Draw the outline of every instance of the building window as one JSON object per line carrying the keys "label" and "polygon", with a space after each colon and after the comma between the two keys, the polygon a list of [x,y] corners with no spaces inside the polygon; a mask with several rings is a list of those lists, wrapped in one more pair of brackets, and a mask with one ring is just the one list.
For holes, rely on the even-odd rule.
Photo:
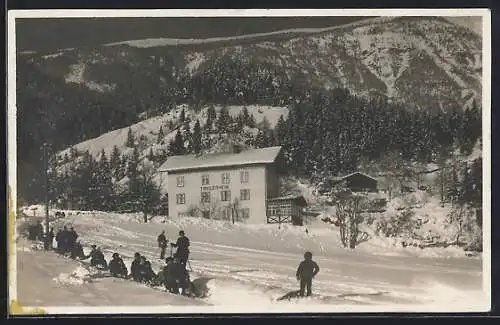
{"label": "building window", "polygon": [[179,194],[176,194],[176,203],[180,205],[181,204],[185,204],[185,194],[183,193]]}
{"label": "building window", "polygon": [[210,192],[202,192],[201,195],[201,202],[204,203],[210,203]]}
{"label": "building window", "polygon": [[209,183],[209,175],[202,175],[202,185],[209,185],[210,181]]}
{"label": "building window", "polygon": [[232,217],[232,209],[230,208],[224,208],[222,212],[223,212],[223,219],[226,220],[230,220]]}
{"label": "building window", "polygon": [[230,201],[231,199],[231,192],[229,191],[221,191],[221,201]]}
{"label": "building window", "polygon": [[178,176],[177,179],[177,187],[184,187],[184,176]]}
{"label": "building window", "polygon": [[241,209],[240,209],[239,213],[239,217],[242,219],[248,219],[250,216],[249,212],[249,208],[243,208]]}
{"label": "building window", "polygon": [[202,212],[202,216],[203,218],[210,219],[210,212],[209,210],[205,210],[203,211]]}
{"label": "building window", "polygon": [[240,174],[240,179],[241,183],[248,183],[249,179],[249,172],[247,171],[241,171]]}
{"label": "building window", "polygon": [[230,174],[228,173],[223,173],[222,176],[222,184],[230,184]]}
{"label": "building window", "polygon": [[241,189],[240,192],[240,200],[250,200],[250,190],[248,189]]}

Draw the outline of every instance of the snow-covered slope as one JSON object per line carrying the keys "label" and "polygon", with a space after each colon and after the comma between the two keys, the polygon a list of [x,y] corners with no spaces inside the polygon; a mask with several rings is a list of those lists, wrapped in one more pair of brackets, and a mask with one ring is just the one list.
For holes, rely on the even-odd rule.
{"label": "snow-covered slope", "polygon": [[[65,224],[75,226],[83,245],[98,244],[109,258],[114,251],[122,254],[128,267],[134,253],[138,251],[150,260],[156,272],[162,264],[155,259],[159,253],[155,241],[159,232],[165,228],[168,239],[173,240],[179,229],[184,229],[191,242],[191,265],[193,278],[211,278],[207,283],[210,293],[207,303],[212,304],[220,310],[224,308],[241,311],[327,311],[339,311],[349,305],[351,310],[366,311],[376,306],[389,310],[396,308],[426,308],[455,310],[482,307],[485,295],[481,292],[481,259],[438,257],[429,258],[413,254],[417,251],[406,251],[384,248],[385,252],[393,252],[393,256],[380,255],[378,250],[360,248],[352,251],[340,248],[335,229],[311,226],[307,235],[302,227],[283,226],[280,230],[274,225],[255,226],[194,218],[174,219],[155,218],[152,223],[144,224],[139,222],[140,215],[91,212],[72,215],[55,223],[56,229]],[[33,268],[29,257],[18,259],[18,263],[25,263],[26,267],[18,267],[20,294],[24,291],[24,299],[37,299],[36,305],[47,305],[51,298],[34,293],[35,287],[30,285],[33,278],[41,279],[37,272],[46,273],[50,271],[50,281],[45,281],[44,285],[52,286],[52,296],[63,305],[75,305],[79,299],[80,305],[95,306],[124,305],[134,290],[140,290],[141,297],[148,294],[137,286],[101,280],[94,284],[85,283],[69,287],[68,292],[84,295],[74,295],[64,303],[64,297],[69,295],[53,287],[62,285],[53,279],[61,273],[70,274],[78,267],[73,264],[59,268],[62,259],[46,256],[41,253]],[[276,303],[273,299],[297,288],[295,270],[305,250],[311,250],[321,269],[314,281],[314,291],[319,297],[297,303]],[[167,297],[161,298],[152,293],[149,297],[144,297],[143,304],[159,305],[180,304]],[[107,289],[113,289],[99,298],[97,293]],[[439,294],[440,290],[447,290],[447,295]],[[52,261],[48,270],[46,261]],[[190,306],[191,312],[198,307]],[[17,254],[26,254],[22,249]]]}
{"label": "snow-covered slope", "polygon": [[[467,28],[441,17],[381,17],[329,28],[279,31],[265,34],[247,35],[229,38],[197,39],[154,39],[134,40],[110,44],[90,50],[65,51],[62,56],[59,52],[39,58],[35,55],[28,58],[50,73],[57,70],[65,71],[64,77],[71,83],[77,75],[80,83],[94,91],[112,93],[125,80],[134,80],[134,76],[145,73],[144,78],[151,78],[151,83],[163,83],[167,87],[172,83],[161,81],[172,78],[176,81],[182,75],[188,78],[201,74],[220,73],[221,65],[227,65],[237,69],[245,69],[250,64],[259,64],[263,74],[269,74],[277,87],[286,81],[304,79],[317,86],[329,88],[346,87],[356,94],[378,94],[416,108],[469,106],[472,98],[481,103],[482,51],[481,36]],[[132,75],[126,76],[125,66],[130,67]],[[240,78],[226,74],[225,78],[236,78]],[[256,77],[242,74],[246,79]]]}
{"label": "snow-covered slope", "polygon": [[[77,144],[72,146],[81,152],[88,150],[90,154],[97,158],[102,149],[109,155],[112,151],[115,144],[123,154],[128,154],[133,150],[125,146],[126,141],[129,128],[130,128],[135,139],[144,138],[144,143],[141,154],[146,155],[151,147],[155,153],[161,149],[167,149],[169,141],[174,138],[179,126],[179,120],[181,112],[184,108],[186,118],[191,119],[190,126],[192,131],[197,120],[199,120],[201,126],[206,125],[207,107],[197,112],[186,105],[180,105],[175,109],[161,116],[153,117],[131,125],[127,127],[108,132],[98,137]],[[266,119],[271,127],[274,127],[280,117],[286,118],[288,114],[288,109],[283,107],[277,107],[253,105],[246,106],[250,116],[252,114],[257,124]],[[244,106],[228,106],[228,111],[233,117],[237,117],[241,112]],[[165,137],[163,142],[157,145],[156,141],[160,127],[162,127]],[[71,147],[57,153],[59,157],[69,154]],[[216,112],[220,111],[221,105],[214,105]],[[175,127],[171,131],[168,127],[171,121]]]}

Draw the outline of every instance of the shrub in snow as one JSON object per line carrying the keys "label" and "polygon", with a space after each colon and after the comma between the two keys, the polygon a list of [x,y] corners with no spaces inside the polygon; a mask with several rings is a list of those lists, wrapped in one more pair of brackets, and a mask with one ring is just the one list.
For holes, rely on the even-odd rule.
{"label": "shrub in snow", "polygon": [[334,224],[338,224],[341,241],[344,247],[354,248],[359,244],[369,239],[369,235],[365,232],[361,232],[358,225],[363,221],[362,208],[365,198],[359,195],[345,194],[343,195],[339,195],[336,200],[336,220],[333,221]]}
{"label": "shrub in snow", "polygon": [[386,237],[400,237],[401,235],[405,235],[412,238],[416,224],[416,222],[414,219],[414,211],[407,209],[402,211],[390,216],[379,219],[376,224],[376,233],[383,235]]}
{"label": "shrub in snow", "polygon": [[478,226],[476,218],[478,217],[475,209],[465,204],[463,205],[458,205],[454,206],[447,216],[447,220],[450,225],[455,228],[454,234],[454,238],[451,238],[451,244],[463,247],[467,250],[482,251],[482,229]]}

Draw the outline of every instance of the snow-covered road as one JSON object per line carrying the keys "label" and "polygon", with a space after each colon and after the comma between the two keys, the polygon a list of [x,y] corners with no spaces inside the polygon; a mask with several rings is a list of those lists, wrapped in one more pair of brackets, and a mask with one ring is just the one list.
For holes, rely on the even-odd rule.
{"label": "snow-covered road", "polygon": [[[393,256],[371,254],[362,250],[352,251],[333,246],[318,230],[317,235],[313,230],[306,236],[292,230],[264,230],[240,226],[207,224],[190,220],[143,224],[120,214],[97,214],[70,216],[56,223],[56,227],[62,226],[62,222],[73,225],[78,232],[81,240],[86,246],[95,243],[103,248],[108,259],[114,250],[123,256],[128,266],[135,251],[146,255],[156,271],[164,264],[157,259],[159,253],[156,243],[156,238],[162,229],[166,229],[167,235],[173,241],[179,229],[184,229],[191,240],[191,256],[192,278],[211,278],[208,284],[211,296],[205,301],[209,304],[222,306],[259,305],[267,308],[275,298],[299,288],[294,274],[305,250],[312,250],[321,270],[313,282],[313,292],[321,296],[308,303],[336,306],[350,305],[377,306],[412,305],[417,307],[430,304],[437,305],[450,305],[478,303],[483,299],[481,258],[434,258],[400,254]],[[88,298],[61,299],[61,305],[75,303],[93,306],[97,303],[124,304],[129,302],[104,296],[104,300]],[[105,286],[105,290],[121,293],[115,286],[126,285],[119,280],[108,281],[94,284],[89,289],[89,295],[101,295],[98,287]],[[144,299],[134,297],[132,301],[141,301],[141,305],[156,305],[152,301],[164,301],[156,295],[166,295],[160,291]],[[18,271],[20,281],[28,281],[42,270]],[[141,287],[140,292],[144,290],[155,291]]]}

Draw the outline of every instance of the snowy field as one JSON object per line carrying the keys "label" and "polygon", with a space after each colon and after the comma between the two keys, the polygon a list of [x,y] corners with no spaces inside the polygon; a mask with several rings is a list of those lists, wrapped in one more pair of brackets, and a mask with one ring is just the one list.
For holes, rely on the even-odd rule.
{"label": "snowy field", "polygon": [[[93,242],[102,248],[108,261],[114,251],[121,253],[128,268],[134,252],[139,252],[148,258],[157,272],[162,265],[155,239],[163,228],[170,240],[175,240],[180,229],[184,229],[191,242],[191,280],[204,281],[210,290],[208,299],[196,300],[176,296],[130,282],[111,278],[94,279],[82,269],[78,262],[65,259],[53,253],[35,252],[26,244],[19,244],[17,249],[18,299],[23,305],[76,307],[109,306],[156,306],[174,312],[203,312],[288,312],[391,311],[450,311],[487,310],[489,298],[482,291],[482,264],[480,258],[469,258],[450,253],[447,257],[444,249],[422,256],[422,250],[395,248],[377,242],[362,244],[355,251],[340,248],[337,229],[312,224],[306,233],[304,227],[261,225],[232,224],[220,221],[191,218],[171,220],[155,216],[148,224],[140,223],[141,216],[137,214],[119,214],[96,212],[82,213],[53,221],[56,230],[64,224],[74,226],[87,250]],[[321,269],[313,283],[313,297],[299,301],[276,302],[275,299],[298,288],[295,272],[305,250],[311,250]],[[68,308],[55,308],[61,312],[68,312]],[[140,312],[133,308],[125,312]]]}

